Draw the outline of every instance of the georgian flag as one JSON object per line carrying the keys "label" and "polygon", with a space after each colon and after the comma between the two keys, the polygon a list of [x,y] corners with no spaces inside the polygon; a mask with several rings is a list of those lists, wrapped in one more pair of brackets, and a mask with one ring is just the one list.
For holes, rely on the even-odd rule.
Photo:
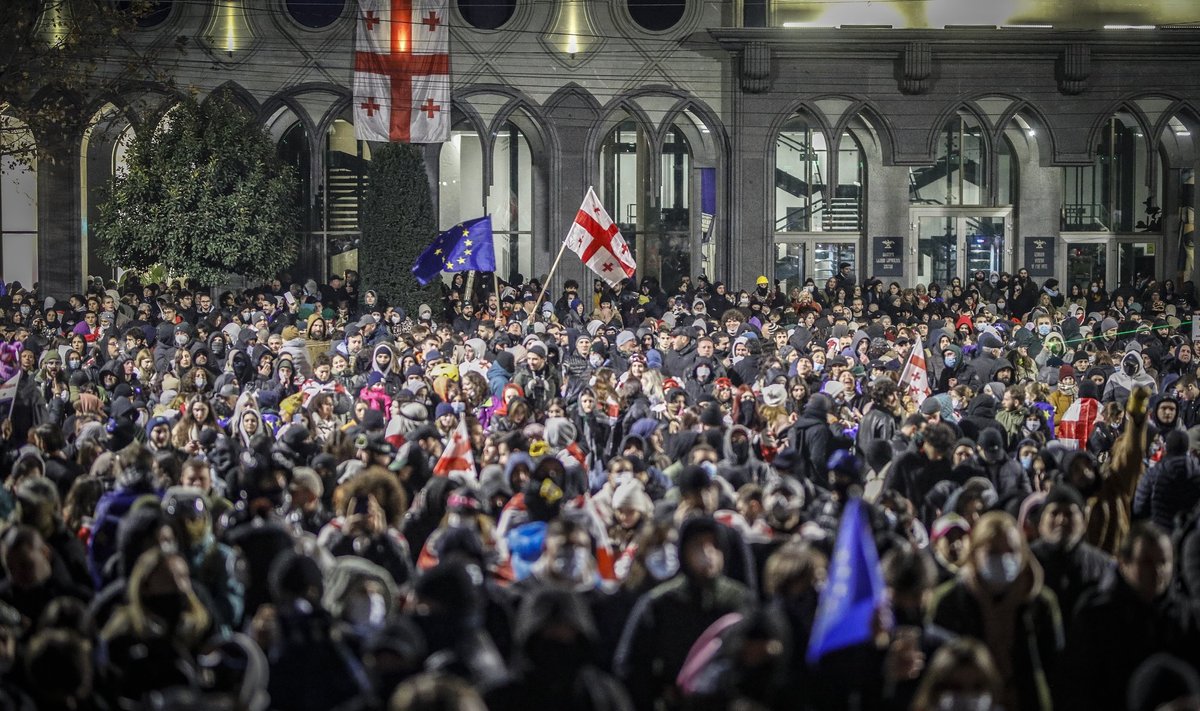
{"label": "georgian flag", "polygon": [[1098,418],[1099,402],[1093,398],[1078,398],[1070,405],[1055,429],[1056,438],[1068,449],[1075,450],[1086,450],[1088,440]]}
{"label": "georgian flag", "polygon": [[593,189],[590,186],[566,238],[566,246],[580,257],[582,262],[613,287],[622,280],[633,275],[636,269],[636,264],[630,251],[618,228],[600,202]]}
{"label": "georgian flag", "polygon": [[461,475],[470,480],[474,480],[476,476],[476,470],[471,443],[465,420],[461,417],[458,425],[452,433],[433,469],[434,476],[448,477],[457,474]]}
{"label": "georgian flag", "polygon": [[900,376],[899,383],[901,389],[909,394],[918,406],[932,394],[929,382],[922,341],[919,334],[917,334],[908,360]]}
{"label": "georgian flag", "polygon": [[443,142],[449,140],[450,102],[448,0],[359,0],[354,59],[353,90],[353,107],[356,136],[359,140],[422,143]]}

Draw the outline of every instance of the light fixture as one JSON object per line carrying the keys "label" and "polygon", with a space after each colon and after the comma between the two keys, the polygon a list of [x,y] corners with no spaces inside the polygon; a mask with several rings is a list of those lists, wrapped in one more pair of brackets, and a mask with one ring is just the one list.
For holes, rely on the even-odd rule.
{"label": "light fixture", "polygon": [[1117,24],[1110,25],[1104,25],[1104,30],[1153,30],[1158,28],[1154,25],[1139,25]]}

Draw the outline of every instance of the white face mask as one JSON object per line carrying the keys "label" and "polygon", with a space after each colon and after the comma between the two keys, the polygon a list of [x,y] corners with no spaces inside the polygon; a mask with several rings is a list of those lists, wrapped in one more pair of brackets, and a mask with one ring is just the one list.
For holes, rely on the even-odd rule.
{"label": "white face mask", "polygon": [[979,569],[979,573],[984,582],[996,586],[1005,586],[1014,582],[1020,574],[1021,564],[1020,556],[1016,553],[1008,553],[1004,554],[987,554],[984,565]]}
{"label": "white face mask", "polygon": [[344,613],[346,620],[352,624],[378,629],[382,628],[386,621],[387,607],[385,599],[379,593],[373,593],[366,595],[355,595],[347,601]]}
{"label": "white face mask", "polygon": [[991,695],[987,693],[945,692],[939,696],[936,707],[937,711],[989,711],[994,708]]}

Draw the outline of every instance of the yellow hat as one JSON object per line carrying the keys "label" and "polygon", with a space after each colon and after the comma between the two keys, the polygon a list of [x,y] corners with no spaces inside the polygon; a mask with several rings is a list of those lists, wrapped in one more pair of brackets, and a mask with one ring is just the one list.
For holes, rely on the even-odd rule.
{"label": "yellow hat", "polygon": [[765,275],[760,275],[757,279],[756,283],[760,285],[766,285],[770,283]]}

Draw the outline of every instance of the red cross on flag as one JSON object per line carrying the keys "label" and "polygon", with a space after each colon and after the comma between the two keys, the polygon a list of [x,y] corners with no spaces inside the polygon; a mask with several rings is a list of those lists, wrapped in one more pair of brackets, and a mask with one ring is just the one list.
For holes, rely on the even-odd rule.
{"label": "red cross on flag", "polygon": [[916,335],[908,361],[901,373],[899,383],[901,390],[909,395],[918,406],[931,395],[931,391],[921,338]]}
{"label": "red cross on flag", "polygon": [[636,269],[636,264],[626,242],[620,234],[617,226],[604,209],[595,193],[590,186],[566,239],[566,247],[581,257],[582,262],[613,287],[622,280],[633,275]]}
{"label": "red cross on flag", "polygon": [[472,480],[476,477],[475,463],[470,439],[465,420],[460,418],[458,425],[451,435],[433,469],[434,476],[447,477],[456,474],[461,474]]}
{"label": "red cross on flag", "polygon": [[448,0],[360,0],[354,60],[353,106],[356,135],[359,140],[429,143],[448,141],[450,131],[450,107]]}

